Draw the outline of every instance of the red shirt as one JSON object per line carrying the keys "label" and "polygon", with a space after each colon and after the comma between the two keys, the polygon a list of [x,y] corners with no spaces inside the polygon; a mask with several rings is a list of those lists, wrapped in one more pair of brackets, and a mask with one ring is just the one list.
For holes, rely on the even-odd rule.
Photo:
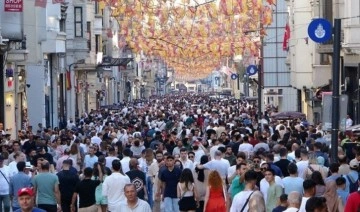
{"label": "red shirt", "polygon": [[346,203],[344,212],[354,212],[358,211],[358,210],[360,207],[360,192],[354,192],[350,194],[348,198]]}

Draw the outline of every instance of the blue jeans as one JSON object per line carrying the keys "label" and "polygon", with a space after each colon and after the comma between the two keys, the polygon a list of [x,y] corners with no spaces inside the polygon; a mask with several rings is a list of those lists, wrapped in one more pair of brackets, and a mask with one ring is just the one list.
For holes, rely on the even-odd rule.
{"label": "blue jeans", "polygon": [[147,176],[149,177],[146,177],[146,185],[147,191],[148,201],[148,205],[149,203],[151,210],[153,207],[154,202],[153,197],[153,186],[151,176]]}
{"label": "blue jeans", "polygon": [[178,203],[179,199],[178,198],[174,198],[166,197],[164,199],[164,207],[166,210],[166,212],[179,212],[179,207]]}
{"label": "blue jeans", "polygon": [[9,212],[10,210],[10,195],[0,195],[0,212],[3,212],[3,208],[4,208],[4,212]]}

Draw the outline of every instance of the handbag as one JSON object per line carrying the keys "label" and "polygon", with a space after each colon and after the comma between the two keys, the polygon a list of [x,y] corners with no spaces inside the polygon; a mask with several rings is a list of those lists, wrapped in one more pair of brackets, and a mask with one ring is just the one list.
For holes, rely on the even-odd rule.
{"label": "handbag", "polygon": [[[187,187],[181,196],[178,202],[179,207],[181,204],[182,204],[184,196],[187,191]],[[179,184],[180,190],[181,188]]]}

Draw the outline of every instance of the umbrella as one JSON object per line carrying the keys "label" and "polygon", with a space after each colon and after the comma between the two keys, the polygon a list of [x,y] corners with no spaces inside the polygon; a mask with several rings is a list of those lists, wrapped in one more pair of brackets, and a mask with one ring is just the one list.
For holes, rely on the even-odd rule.
{"label": "umbrella", "polygon": [[295,119],[299,119],[306,118],[306,115],[300,112],[290,111],[286,111],[284,112],[280,112],[273,115],[272,114],[272,118],[279,120],[284,120]]}

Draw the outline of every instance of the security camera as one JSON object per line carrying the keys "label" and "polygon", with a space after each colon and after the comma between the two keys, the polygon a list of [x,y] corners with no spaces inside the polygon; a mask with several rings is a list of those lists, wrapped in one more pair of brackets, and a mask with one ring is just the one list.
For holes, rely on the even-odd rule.
{"label": "security camera", "polygon": [[30,88],[32,86],[30,84],[26,84],[27,88]]}

